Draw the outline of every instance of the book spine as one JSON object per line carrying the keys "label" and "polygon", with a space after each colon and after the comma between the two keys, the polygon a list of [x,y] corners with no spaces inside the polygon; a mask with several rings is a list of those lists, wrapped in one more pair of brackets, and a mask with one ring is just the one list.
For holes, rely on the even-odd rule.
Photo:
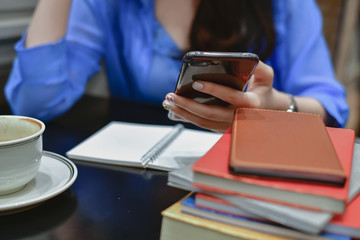
{"label": "book spine", "polygon": [[153,161],[157,159],[157,158],[166,147],[179,136],[182,131],[183,131],[184,127],[182,124],[176,124],[173,129],[151,148],[142,156],[141,161],[143,166],[147,166],[148,163]]}

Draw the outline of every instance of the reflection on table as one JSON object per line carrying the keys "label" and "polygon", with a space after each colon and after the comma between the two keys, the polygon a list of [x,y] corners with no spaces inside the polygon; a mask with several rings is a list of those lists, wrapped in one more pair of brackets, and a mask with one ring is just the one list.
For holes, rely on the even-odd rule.
{"label": "reflection on table", "polygon": [[[167,172],[136,168],[107,165],[74,161],[78,169],[78,177],[74,184],[64,193],[28,210],[6,215],[0,215],[0,227],[1,239],[159,239],[161,224],[161,211],[186,195],[184,191],[167,186]],[[159,105],[147,105],[116,99],[105,99],[86,96],[79,101],[69,112],[46,124],[46,129],[44,135],[44,150],[56,153],[65,156],[65,152],[72,148],[112,120],[143,123],[173,125],[177,123],[168,120],[166,111]],[[1,114],[9,113],[6,108],[2,108]],[[191,124],[185,126],[195,128]]]}

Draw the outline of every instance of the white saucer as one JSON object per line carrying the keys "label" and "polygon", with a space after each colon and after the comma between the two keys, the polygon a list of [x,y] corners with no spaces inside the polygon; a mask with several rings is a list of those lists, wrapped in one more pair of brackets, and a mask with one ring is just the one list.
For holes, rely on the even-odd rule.
{"label": "white saucer", "polygon": [[58,195],[68,189],[74,182],[78,173],[76,166],[68,159],[60,155],[50,152],[44,151],[39,169],[39,171],[33,180],[27,184],[24,188],[17,192],[6,195],[0,195],[0,215],[21,211],[37,205],[49,199]]}

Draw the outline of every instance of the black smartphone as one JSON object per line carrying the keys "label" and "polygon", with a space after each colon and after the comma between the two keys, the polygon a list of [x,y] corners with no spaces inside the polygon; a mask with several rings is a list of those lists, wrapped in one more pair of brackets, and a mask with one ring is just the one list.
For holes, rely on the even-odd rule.
{"label": "black smartphone", "polygon": [[258,55],[252,53],[234,52],[214,52],[192,51],[187,53],[186,53],[183,59],[182,66],[178,78],[175,91],[176,94],[192,99],[205,104],[225,106],[229,104],[209,94],[202,93],[193,89],[191,84],[196,80],[209,81],[243,91],[247,83],[254,71],[259,61]]}

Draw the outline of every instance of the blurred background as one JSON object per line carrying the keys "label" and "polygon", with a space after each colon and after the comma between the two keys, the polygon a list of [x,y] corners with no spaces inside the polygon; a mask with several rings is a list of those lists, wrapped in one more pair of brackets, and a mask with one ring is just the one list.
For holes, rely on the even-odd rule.
{"label": "blurred background", "polygon": [[[337,77],[347,88],[348,100],[350,107],[350,117],[346,128],[350,128],[356,131],[357,136],[360,136],[360,46],[360,0],[317,0],[323,14],[324,26],[323,30],[331,52]],[[12,61],[15,55],[13,46],[29,23],[36,4],[38,0],[0,0],[0,109],[7,109],[7,104],[4,95],[3,89],[10,72]],[[87,94],[103,97],[108,97],[107,87],[103,70],[90,81],[87,90]]]}

